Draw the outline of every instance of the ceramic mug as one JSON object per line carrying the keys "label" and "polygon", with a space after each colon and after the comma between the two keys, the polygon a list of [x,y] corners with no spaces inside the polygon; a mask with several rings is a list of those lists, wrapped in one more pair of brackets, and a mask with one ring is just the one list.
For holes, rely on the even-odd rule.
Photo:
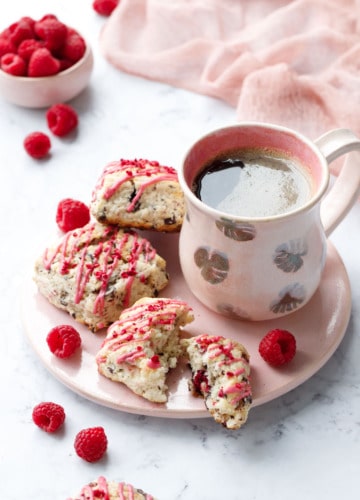
{"label": "ceramic mug", "polygon": [[[311,299],[319,285],[326,258],[326,239],[347,213],[358,198],[360,191],[360,152],[360,140],[348,129],[332,130],[313,142],[295,131],[271,124],[249,122],[216,130],[201,138],[190,148],[179,171],[179,180],[185,195],[187,213],[180,233],[179,246],[179,258],[185,281],[195,296],[210,309],[231,317],[250,320],[263,320],[274,319],[300,309]],[[312,193],[301,206],[286,212],[268,216],[244,217],[223,212],[204,203],[194,192],[194,184],[201,171],[207,163],[227,151],[236,150],[240,151],[244,148],[275,151],[298,162],[306,168],[311,181]],[[345,160],[340,174],[329,190],[330,173],[328,164],[340,156],[351,151]]]}

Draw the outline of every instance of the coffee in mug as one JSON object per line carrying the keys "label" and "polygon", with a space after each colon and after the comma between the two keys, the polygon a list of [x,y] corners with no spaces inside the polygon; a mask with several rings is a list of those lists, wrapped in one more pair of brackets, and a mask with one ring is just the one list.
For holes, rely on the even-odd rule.
{"label": "coffee in mug", "polygon": [[[274,319],[298,310],[307,304],[319,286],[326,259],[326,238],[341,221],[358,198],[360,190],[360,152],[360,140],[348,129],[332,130],[313,142],[294,130],[272,124],[247,122],[213,131],[195,142],[186,155],[179,171],[179,180],[185,196],[187,212],[181,229],[179,241],[179,257],[184,278],[194,295],[210,309],[234,318],[250,320],[263,320]],[[339,177],[328,192],[330,174],[328,163],[349,152]]]}
{"label": "coffee in mug", "polygon": [[264,217],[282,214],[298,208],[305,204],[311,198],[314,188],[312,180],[306,167],[298,160],[275,150],[255,148],[246,148],[226,151],[207,162],[201,169],[194,182],[192,189],[196,196],[206,204],[213,208],[231,215],[249,217]]}

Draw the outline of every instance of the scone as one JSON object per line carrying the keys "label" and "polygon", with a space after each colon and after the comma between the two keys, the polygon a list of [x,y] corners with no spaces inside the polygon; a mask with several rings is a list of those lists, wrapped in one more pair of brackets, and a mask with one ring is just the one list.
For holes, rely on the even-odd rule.
{"label": "scone", "polygon": [[75,320],[87,326],[94,332],[108,326],[118,319],[122,310],[130,306],[138,299],[145,296],[156,296],[168,283],[165,259],[159,256],[148,240],[139,236],[136,232],[91,222],[83,227],[66,233],[56,245],[46,249],[43,255],[36,261],[34,279],[41,294],[45,296],[51,304],[70,313]]}
{"label": "scone", "polygon": [[189,383],[189,388],[195,396],[200,396],[204,397],[206,407],[216,422],[220,423],[228,429],[239,429],[246,421],[252,401],[252,393],[249,378],[250,373],[249,356],[244,346],[237,342],[228,338],[204,334],[187,339],[183,339],[181,343],[185,351],[185,355],[188,359],[192,372],[192,377]]}
{"label": "scone", "polygon": [[82,488],[80,492],[74,497],[69,498],[66,500],[156,500],[153,496],[144,492],[144,491],[124,482],[109,481],[105,477],[101,476]]}
{"label": "scone", "polygon": [[124,310],[120,316],[119,320],[109,327],[107,335],[96,357],[99,372],[103,375],[114,381],[123,383],[136,394],[152,402],[163,403],[167,401],[167,393],[166,376],[169,370],[175,367],[181,351],[179,336],[180,328],[194,319],[192,309],[184,302],[179,300],[166,298],[142,298],[131,307]]}
{"label": "scone", "polygon": [[122,159],[110,163],[105,167],[93,191],[90,209],[92,214],[99,222],[107,224],[115,224],[121,227],[129,227],[166,232],[176,232],[180,230],[184,216],[185,208],[184,196],[178,181],[177,173],[174,168],[160,165],[157,161],[140,160],[128,160]]}

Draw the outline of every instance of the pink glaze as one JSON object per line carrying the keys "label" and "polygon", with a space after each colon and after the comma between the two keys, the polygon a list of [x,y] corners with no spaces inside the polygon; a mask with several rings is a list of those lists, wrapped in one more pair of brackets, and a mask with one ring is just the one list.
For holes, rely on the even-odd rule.
{"label": "pink glaze", "polygon": [[[167,327],[171,329],[175,323],[178,313],[180,307],[190,311],[191,309],[186,302],[174,299],[160,298],[162,299],[152,299],[152,301],[135,305],[123,311],[118,321],[114,322],[108,330],[108,334],[101,347],[106,347],[107,352],[115,352],[119,350],[123,347],[128,347],[130,341],[132,344],[132,350],[120,354],[117,358],[117,363],[127,362],[131,364],[142,358],[146,358],[149,356],[144,350],[140,343],[148,342],[150,350],[153,352],[153,348],[151,340],[151,330],[159,325],[166,329]],[[147,363],[147,366],[152,369],[162,368],[158,354],[152,354]],[[98,364],[106,362],[106,356],[100,354],[95,358]]]}
{"label": "pink glaze", "polygon": [[[99,242],[98,246],[94,253],[94,262],[86,262],[87,253],[97,224],[91,223],[80,229],[67,233],[50,256],[49,249],[45,250],[43,260],[45,269],[50,270],[52,264],[59,255],[60,262],[60,274],[68,274],[71,269],[77,266],[75,296],[74,300],[77,305],[81,301],[90,278],[95,277],[100,283],[100,288],[94,304],[94,314],[102,314],[104,307],[104,299],[112,274],[118,263],[123,258],[123,251],[130,239],[130,234],[133,238],[133,245],[130,251],[130,257],[127,262],[128,267],[120,276],[126,280],[125,287],[124,307],[128,307],[130,301],[132,286],[137,274],[137,264],[141,255],[145,256],[146,263],[156,257],[156,251],[148,240],[139,237],[135,232],[125,233],[121,239],[117,239],[118,230],[110,227],[106,229],[105,234],[109,239],[105,242]],[[78,254],[80,245],[82,249],[80,255],[80,263],[76,263],[75,258]]]}
{"label": "pink glaze", "polygon": [[118,177],[111,186],[106,187],[103,194],[103,198],[107,200],[113,196],[119,188],[126,182],[132,179],[145,177],[149,179],[143,181],[137,191],[136,195],[131,201],[126,209],[128,213],[135,209],[136,204],[143,194],[147,187],[161,181],[178,181],[177,172],[174,168],[160,165],[157,161],[149,161],[141,159],[137,160],[126,160],[122,159],[119,161],[109,163],[104,169],[94,189],[92,200],[96,200],[96,193],[103,188],[106,176],[117,174]]}
{"label": "pink glaze", "polygon": [[83,487],[80,493],[81,498],[84,498],[84,500],[94,500],[97,498],[104,500],[109,500],[109,494],[108,485],[106,479],[102,476],[100,476],[97,481],[97,486],[94,490],[89,484]]}
{"label": "pink glaze", "polygon": [[[118,492],[119,496],[119,500],[134,500],[136,491],[137,491],[132,485],[124,483],[119,483]],[[153,500],[153,498],[151,495],[145,494],[145,499],[148,500]],[[125,496],[125,493],[127,493],[127,496]]]}
{"label": "pink glaze", "polygon": [[[110,500],[110,494],[107,481],[103,476],[100,476],[97,481],[97,485],[96,488],[91,487],[91,485],[87,485],[83,487],[80,493],[80,497],[84,500],[94,500],[98,499],[105,500]],[[137,490],[132,485],[121,482],[118,485],[118,490],[119,500],[134,500]],[[153,500],[152,496],[148,494],[145,494],[145,500]]]}
{"label": "pink glaze", "polygon": [[[219,336],[211,336],[204,334],[197,339],[197,342],[200,347],[200,351],[203,353],[207,351],[209,359],[217,361],[219,366],[240,365],[233,370],[225,373],[230,380],[230,384],[225,387],[221,387],[218,393],[218,397],[225,397],[231,395],[229,402],[234,406],[247,397],[252,395],[251,387],[248,379],[246,375],[249,371],[249,361],[244,357],[234,357],[234,348],[236,348],[236,344],[229,339]],[[225,340],[225,345],[219,342],[223,342]]]}
{"label": "pink glaze", "polygon": [[126,362],[130,364],[134,363],[138,358],[142,358],[146,356],[141,346],[137,346],[135,351],[132,351],[125,353],[117,358],[117,363],[121,363]]}

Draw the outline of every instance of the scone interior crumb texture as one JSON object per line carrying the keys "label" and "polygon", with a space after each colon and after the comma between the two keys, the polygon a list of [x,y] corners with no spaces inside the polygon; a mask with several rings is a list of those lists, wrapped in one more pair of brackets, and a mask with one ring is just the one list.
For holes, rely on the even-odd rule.
{"label": "scone interior crumb texture", "polygon": [[142,490],[135,487],[130,484],[123,482],[117,482],[112,480],[108,481],[105,477],[101,476],[99,478],[84,486],[78,494],[74,497],[69,498],[66,500],[156,500],[156,498],[151,495],[146,493]]}
{"label": "scone interior crumb texture", "polygon": [[192,310],[185,301],[166,298],[142,298],[131,307],[124,310],[117,321],[110,326],[102,346],[96,357],[99,372],[103,375],[114,381],[123,383],[136,394],[152,402],[163,403],[167,401],[167,391],[166,376],[170,369],[174,368],[181,353],[179,332],[182,327],[194,319]]}
{"label": "scone interior crumb texture", "polygon": [[94,332],[106,327],[118,319],[122,310],[130,306],[143,296],[154,297],[169,283],[165,260],[159,256],[149,241],[139,235],[135,231],[122,229],[115,226],[106,226],[93,221],[83,227],[66,233],[54,246],[47,248],[42,256],[36,261],[34,279],[41,294],[45,296],[51,304],[70,313],[75,320],[87,326]]}
{"label": "scone interior crumb texture", "polygon": [[186,352],[192,372],[192,376],[189,387],[193,394],[204,397],[206,406],[215,421],[230,429],[238,429],[245,423],[252,403],[252,393],[249,378],[250,374],[249,355],[243,345],[231,339],[220,336],[213,336],[204,334],[188,339],[183,339],[181,343]]}
{"label": "scone interior crumb texture", "polygon": [[178,181],[178,174],[174,168],[161,165],[156,161],[142,160],[121,160],[110,163],[105,167],[94,188],[90,207],[91,213],[100,223],[115,224],[121,227],[129,227],[167,232],[178,232],[181,227],[185,211],[185,201],[183,192]]}

